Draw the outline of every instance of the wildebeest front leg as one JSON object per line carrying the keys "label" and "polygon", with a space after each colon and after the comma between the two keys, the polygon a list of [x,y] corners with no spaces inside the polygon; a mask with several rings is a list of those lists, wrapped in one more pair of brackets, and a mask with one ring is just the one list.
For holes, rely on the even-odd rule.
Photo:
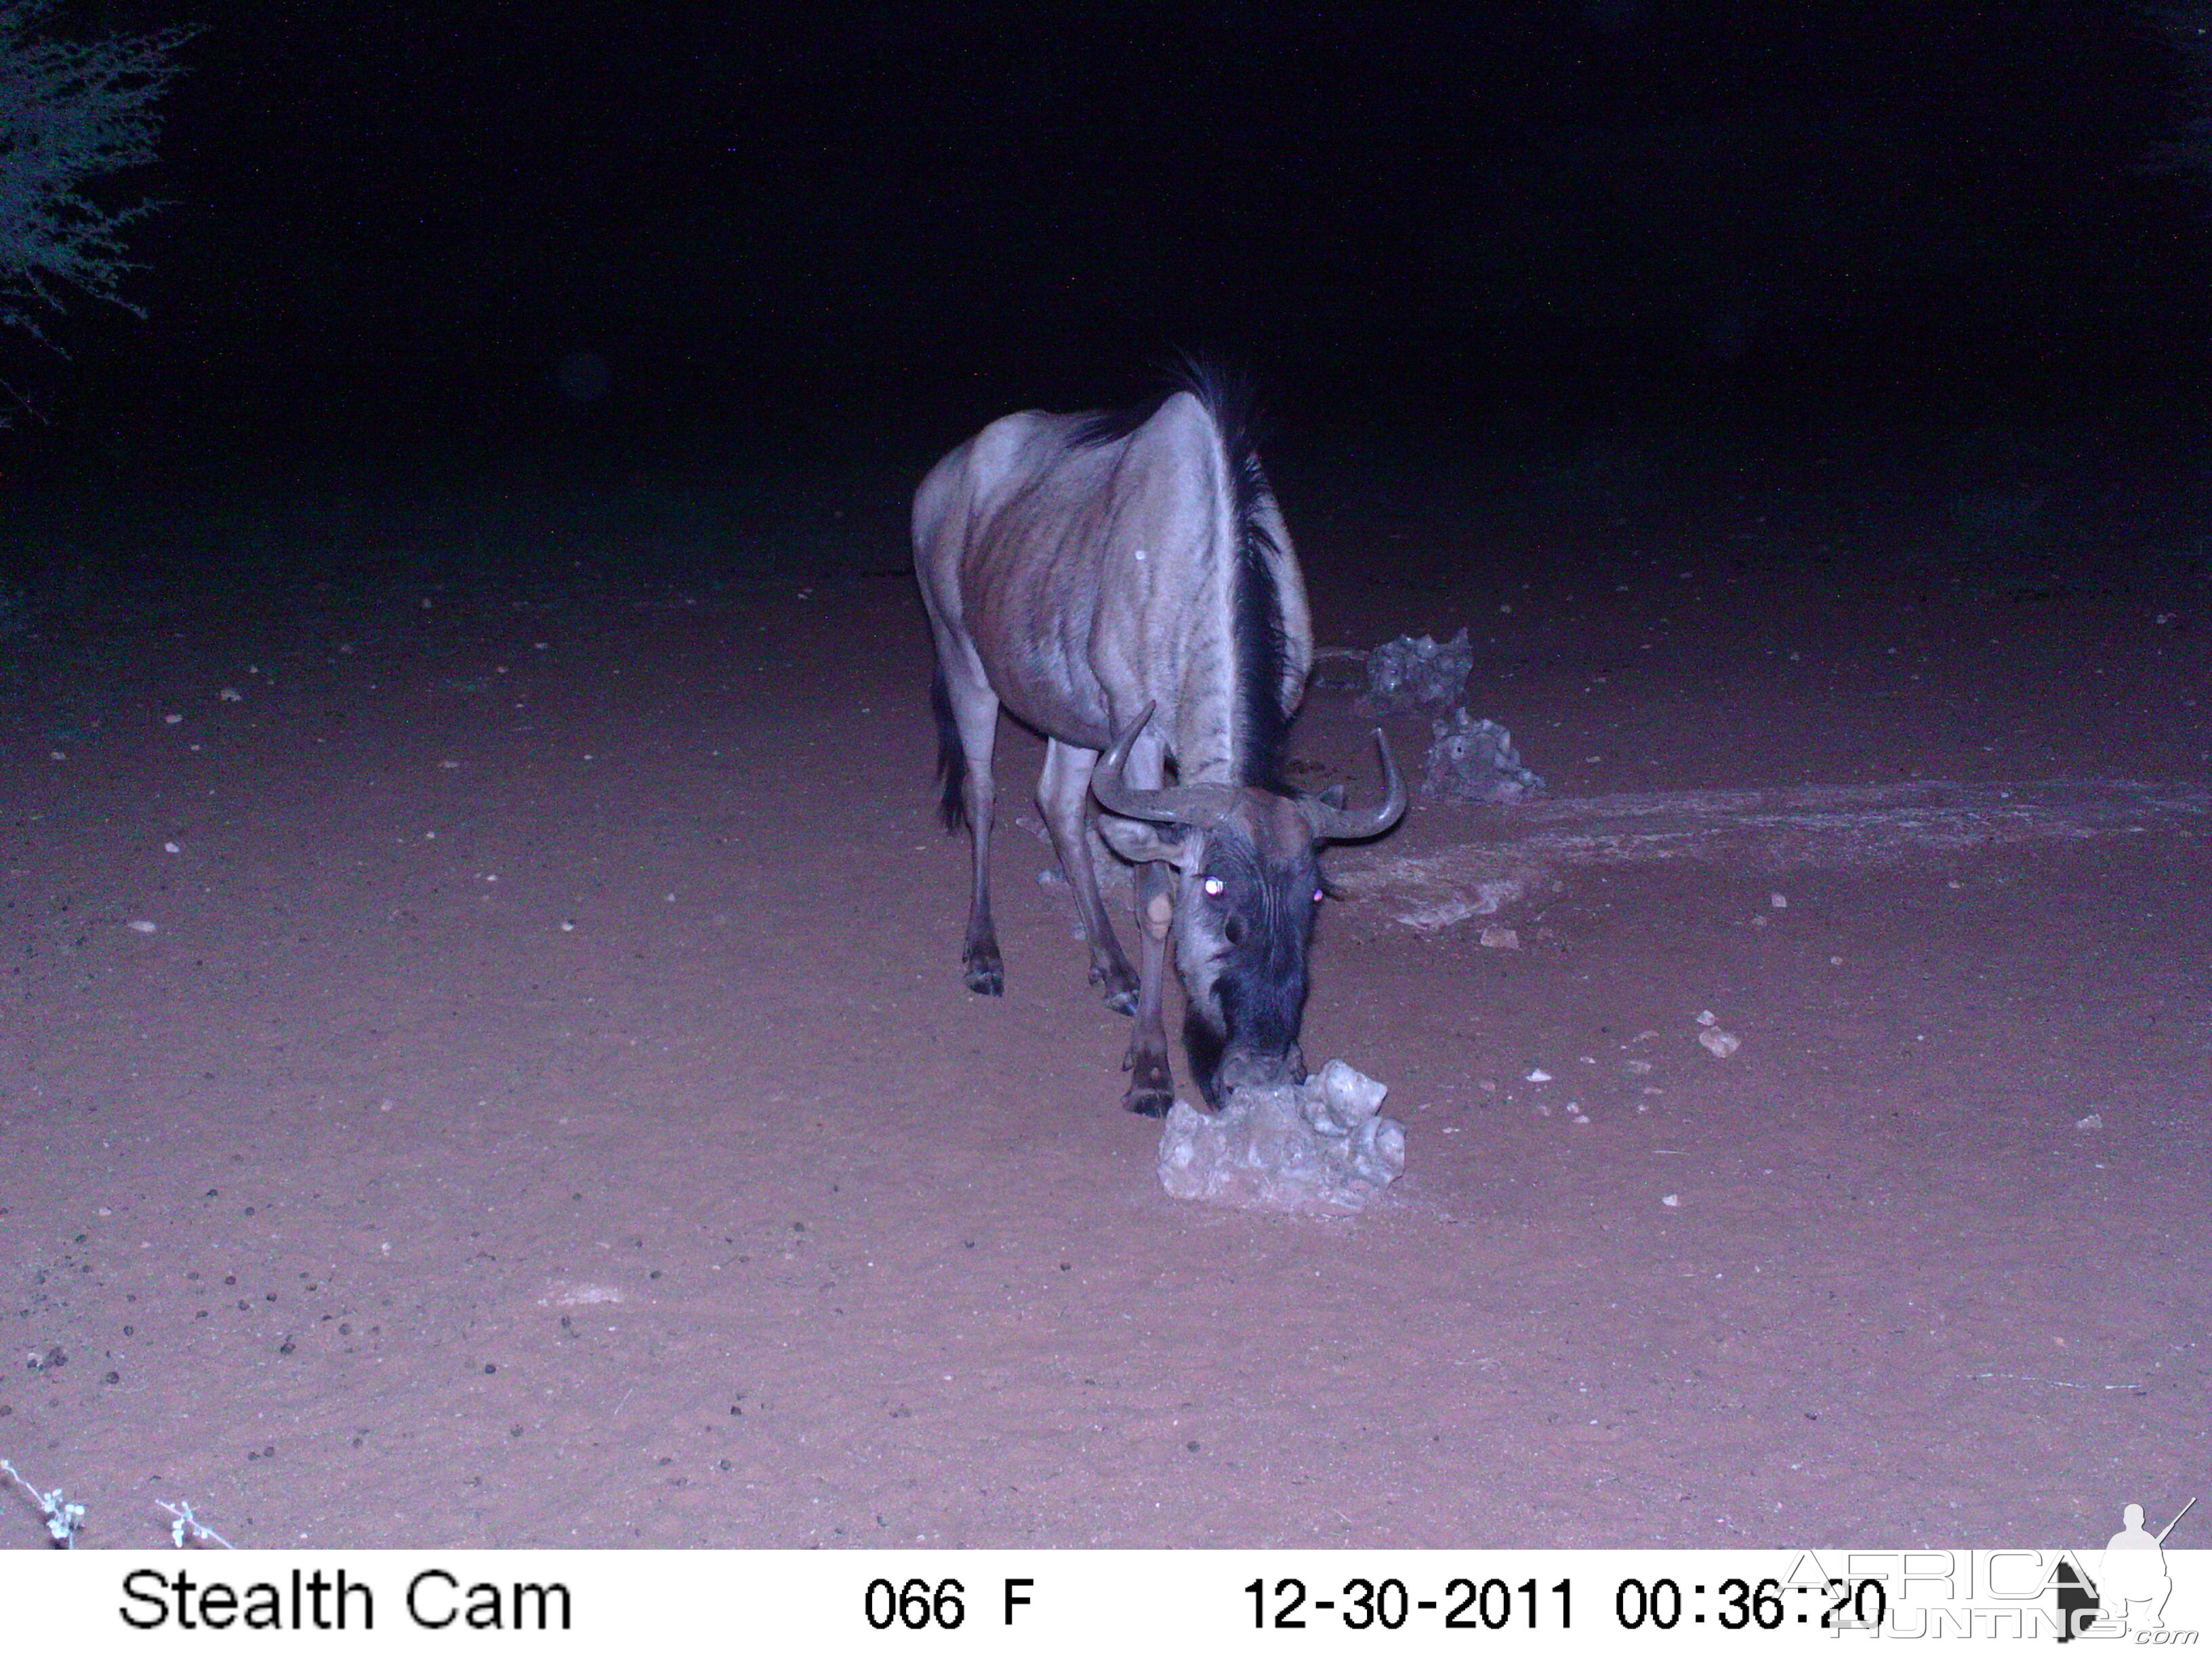
{"label": "wildebeest front leg", "polygon": [[1106,1006],[1120,1013],[1132,1013],[1138,1005],[1139,981],[1115,936],[1103,904],[1086,831],[1089,783],[1097,757],[1090,750],[1070,747],[1055,739],[1048,741],[1037,798],[1062,867],[1073,890],[1091,958],[1090,981],[1103,987]]}
{"label": "wildebeest front leg", "polygon": [[1138,866],[1135,884],[1138,919],[1142,937],[1141,970],[1134,1030],[1123,1066],[1133,1074],[1123,1103],[1127,1109],[1146,1116],[1164,1117],[1174,1101],[1163,1012],[1167,958],[1173,911],[1171,866],[1157,861]]}

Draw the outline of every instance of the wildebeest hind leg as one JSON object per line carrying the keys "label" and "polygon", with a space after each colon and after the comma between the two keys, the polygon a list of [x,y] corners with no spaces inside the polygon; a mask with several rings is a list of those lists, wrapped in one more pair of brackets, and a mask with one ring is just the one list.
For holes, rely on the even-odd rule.
{"label": "wildebeest hind leg", "polygon": [[1139,981],[1119,944],[1103,904],[1086,832],[1089,784],[1096,757],[1090,750],[1068,746],[1049,739],[1036,797],[1073,892],[1091,957],[1090,981],[1103,988],[1107,1006],[1121,1013],[1133,1013],[1138,1003]]}
{"label": "wildebeest hind leg", "polygon": [[1126,1109],[1147,1116],[1164,1116],[1173,1103],[1173,1083],[1162,1015],[1167,959],[1170,869],[1163,863],[1149,862],[1138,866],[1135,885],[1142,944],[1141,974],[1134,1030],[1123,1066],[1133,1073],[1123,1103]]}
{"label": "wildebeest hind leg", "polygon": [[992,921],[989,887],[989,850],[995,794],[992,763],[998,724],[999,700],[983,682],[979,665],[970,675],[947,674],[947,690],[966,768],[962,797],[973,842],[973,876],[970,908],[963,952],[963,983],[978,994],[1004,995],[1004,964]]}

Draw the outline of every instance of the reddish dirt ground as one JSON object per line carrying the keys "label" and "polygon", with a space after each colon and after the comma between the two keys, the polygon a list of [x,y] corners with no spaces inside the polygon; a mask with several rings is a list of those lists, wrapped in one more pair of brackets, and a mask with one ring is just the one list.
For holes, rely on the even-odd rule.
{"label": "reddish dirt ground", "polygon": [[[1091,990],[1028,799],[1042,745],[1011,729],[1002,744],[998,900],[1009,994],[982,1001],[960,986],[965,846],[934,825],[921,612],[887,548],[878,572],[684,591],[521,589],[444,577],[108,617],[26,672],[4,759],[7,1005],[0,1095],[0,1456],[88,1506],[88,1546],[157,1546],[178,1498],[240,1546],[2095,1546],[2131,1500],[2161,1516],[2210,1484],[2205,1121],[2212,1087],[2212,913],[2202,806],[1971,846],[1844,834],[1820,852],[1565,864],[1504,914],[1521,948],[1485,949],[1480,919],[1419,932],[1379,867],[1514,842],[1513,812],[1422,802],[1387,842],[1331,855],[1354,892],[1325,914],[1304,1047],[1382,1078],[1410,1143],[1397,1202],[1350,1222],[1246,1215],[1170,1201],[1152,1170],[1158,1127],[1117,1111],[1126,1027]],[[1446,518],[1291,501],[1325,646],[1474,627],[1473,708],[1506,723],[1555,799],[1747,787],[2125,780],[2201,787],[2212,747],[2202,593],[2065,573],[2039,547],[2012,579],[1709,521],[1673,535],[1498,514]],[[1308,781],[1373,781],[1352,699],[1319,690],[1297,731]],[[45,1544],[32,1508],[0,1501],[0,1546]],[[1742,1040],[1725,1060],[1697,1045],[1701,1011]],[[64,682],[102,637],[98,696]],[[1409,764],[1427,733],[1404,716],[1387,725]]]}

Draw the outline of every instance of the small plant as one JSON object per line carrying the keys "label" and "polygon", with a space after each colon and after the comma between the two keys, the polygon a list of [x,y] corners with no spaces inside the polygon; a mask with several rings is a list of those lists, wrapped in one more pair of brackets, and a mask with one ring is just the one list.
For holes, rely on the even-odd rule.
{"label": "small plant", "polygon": [[175,1505],[157,1499],[156,1506],[174,1517],[171,1530],[173,1547],[179,1549],[185,1548],[188,1535],[194,1544],[204,1545],[212,1544],[225,1550],[234,1550],[235,1547],[199,1521],[194,1515],[188,1501],[180,1499]]}
{"label": "small plant", "polygon": [[4,1473],[40,1506],[48,1531],[58,1547],[73,1550],[76,1534],[81,1527],[86,1512],[82,1504],[67,1502],[61,1486],[43,1492],[24,1478],[9,1460],[0,1458],[0,1473]]}
{"label": "small plant", "polygon": [[[4,1474],[38,1505],[50,1534],[58,1547],[73,1550],[87,1510],[82,1504],[68,1501],[61,1486],[42,1492],[20,1473],[9,1460],[0,1458],[0,1474]],[[156,1506],[173,1518],[170,1530],[173,1546],[181,1550],[188,1544],[234,1550],[235,1547],[198,1519],[188,1501],[181,1499],[174,1504],[156,1499]]]}

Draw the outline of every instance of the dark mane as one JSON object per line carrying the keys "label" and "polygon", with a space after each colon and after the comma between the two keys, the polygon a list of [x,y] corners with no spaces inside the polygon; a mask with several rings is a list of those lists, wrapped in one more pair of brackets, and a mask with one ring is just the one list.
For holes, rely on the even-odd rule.
{"label": "dark mane", "polygon": [[1129,438],[1146,423],[1165,399],[1164,395],[1146,403],[1106,410],[1089,412],[1081,416],[1066,441],[1070,451],[1096,448]]}
{"label": "dark mane", "polygon": [[1183,367],[1180,382],[1206,405],[1221,436],[1232,497],[1236,565],[1232,603],[1238,701],[1239,783],[1287,793],[1282,773],[1290,724],[1281,695],[1287,649],[1281,601],[1272,562],[1281,555],[1264,516],[1273,505],[1273,494],[1258,453],[1255,399],[1249,380],[1218,365],[1190,360]]}
{"label": "dark mane", "polygon": [[1085,416],[1067,439],[1071,448],[1095,447],[1127,439],[1148,422],[1168,396],[1188,390],[1206,408],[1221,438],[1231,495],[1236,545],[1231,624],[1237,666],[1237,782],[1288,793],[1282,770],[1290,720],[1283,707],[1281,689],[1287,652],[1281,603],[1271,562],[1280,552],[1262,516],[1273,499],[1257,449],[1255,398],[1247,378],[1218,362],[1187,356],[1171,373],[1170,391],[1148,404]]}

